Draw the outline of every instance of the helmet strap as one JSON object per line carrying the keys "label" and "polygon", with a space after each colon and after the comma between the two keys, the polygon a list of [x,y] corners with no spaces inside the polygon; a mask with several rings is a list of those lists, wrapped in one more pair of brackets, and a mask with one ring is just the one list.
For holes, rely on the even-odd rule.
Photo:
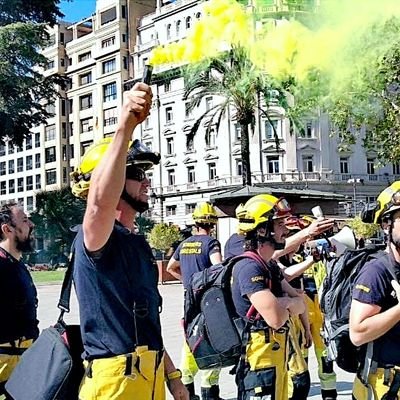
{"label": "helmet strap", "polygon": [[123,191],[120,197],[125,201],[136,211],[140,213],[142,213],[148,210],[149,206],[148,202],[144,202],[136,199],[131,196],[126,190],[126,187],[124,187]]}

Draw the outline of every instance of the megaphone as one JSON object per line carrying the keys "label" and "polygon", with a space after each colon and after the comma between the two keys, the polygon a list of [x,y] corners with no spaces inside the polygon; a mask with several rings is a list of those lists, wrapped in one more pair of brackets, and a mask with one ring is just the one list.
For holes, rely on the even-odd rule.
{"label": "megaphone", "polygon": [[328,238],[314,240],[307,242],[307,247],[312,248],[317,248],[319,247],[328,250],[333,247],[335,248],[336,257],[342,255],[346,249],[354,250],[356,247],[356,239],[354,233],[348,226],[344,226],[339,232],[332,236]]}

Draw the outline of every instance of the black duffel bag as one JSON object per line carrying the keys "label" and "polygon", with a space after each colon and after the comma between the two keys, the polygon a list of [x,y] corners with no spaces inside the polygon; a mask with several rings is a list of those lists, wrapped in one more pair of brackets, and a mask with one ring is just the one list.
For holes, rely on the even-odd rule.
{"label": "black duffel bag", "polygon": [[62,311],[56,325],[43,330],[36,341],[24,353],[5,386],[7,393],[15,400],[78,400],[79,387],[84,374],[84,369],[81,357],[83,349],[79,325],[67,325],[63,319],[64,313],[70,310],[69,306],[72,283],[73,257],[72,253],[62,286],[58,308]]}

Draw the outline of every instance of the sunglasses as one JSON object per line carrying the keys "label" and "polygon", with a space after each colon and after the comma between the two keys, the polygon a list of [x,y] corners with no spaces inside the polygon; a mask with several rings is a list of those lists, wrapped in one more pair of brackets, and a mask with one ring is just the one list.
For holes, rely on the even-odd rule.
{"label": "sunglasses", "polygon": [[136,166],[131,165],[127,167],[126,172],[126,179],[134,180],[140,182],[144,181],[146,178],[146,174],[144,170],[143,169]]}

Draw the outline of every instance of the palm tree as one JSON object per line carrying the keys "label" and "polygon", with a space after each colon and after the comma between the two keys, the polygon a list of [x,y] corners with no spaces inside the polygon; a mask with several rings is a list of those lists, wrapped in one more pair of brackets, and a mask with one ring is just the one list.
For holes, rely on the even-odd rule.
{"label": "palm tree", "polygon": [[[233,46],[229,53],[225,53],[220,56],[199,64],[186,67],[184,100],[189,99],[189,111],[199,106],[202,99],[208,96],[220,96],[222,101],[205,112],[197,119],[187,137],[187,142],[190,143],[204,120],[206,127],[206,139],[215,125],[217,133],[223,117],[229,108],[234,108],[234,117],[240,127],[241,133],[242,178],[243,186],[251,184],[251,174],[249,140],[249,128],[254,132],[257,109],[271,122],[267,110],[260,106],[260,96],[263,96],[267,109],[272,100],[287,110],[287,105],[285,93],[267,74],[256,67],[250,59],[248,52],[243,46]],[[271,124],[273,128],[276,145],[279,149],[279,140],[273,124]]]}

